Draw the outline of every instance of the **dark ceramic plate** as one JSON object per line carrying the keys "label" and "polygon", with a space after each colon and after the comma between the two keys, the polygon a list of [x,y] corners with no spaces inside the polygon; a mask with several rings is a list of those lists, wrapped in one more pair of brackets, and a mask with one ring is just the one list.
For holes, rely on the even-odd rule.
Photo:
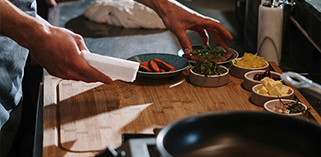
{"label": "dark ceramic plate", "polygon": [[171,65],[176,69],[175,71],[167,72],[146,72],[139,70],[137,74],[141,77],[156,79],[160,79],[169,78],[181,73],[184,70],[190,67],[189,61],[187,59],[176,55],[163,53],[148,53],[146,54],[141,54],[128,58],[128,60],[135,61],[140,63],[144,61],[148,61],[156,58],[160,59],[167,63]]}

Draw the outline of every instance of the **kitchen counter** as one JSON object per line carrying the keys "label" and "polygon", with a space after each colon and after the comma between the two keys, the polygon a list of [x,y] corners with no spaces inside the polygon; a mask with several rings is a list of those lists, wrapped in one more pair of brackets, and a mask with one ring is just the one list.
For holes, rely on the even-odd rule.
{"label": "kitchen counter", "polygon": [[[51,76],[46,76],[44,81],[43,118],[43,156],[93,156],[108,147],[115,148],[119,147],[122,143],[122,133],[133,134],[154,134],[155,129],[162,128],[175,121],[183,118],[209,112],[243,111],[264,112],[262,107],[252,103],[250,99],[251,92],[246,90],[242,86],[243,80],[229,75],[229,84],[215,88],[207,88],[192,85],[188,80],[188,70],[179,75],[170,79],[160,80],[156,81],[139,77],[132,83],[116,81],[111,85],[105,85],[101,83],[85,83],[80,81],[64,80]],[[321,123],[321,118],[312,107],[308,115],[309,120]],[[294,89],[295,97],[305,104],[309,104],[295,87]],[[281,73],[282,72],[275,63],[270,62],[271,69]]]}
{"label": "kitchen counter", "polygon": [[[126,59],[135,54],[146,53],[155,53],[164,52],[172,54],[177,54],[177,51],[181,48],[175,36],[167,30],[153,30],[127,29],[103,24],[99,24],[88,20],[83,15],[86,6],[87,6],[94,0],[82,0],[80,1],[58,3],[58,6],[50,9],[48,19],[51,24],[62,27],[65,27],[77,33],[81,34],[84,38],[89,50],[95,53]],[[208,0],[200,0],[196,1],[190,0],[179,0],[185,5],[207,16],[216,18],[218,20],[229,30],[234,38],[233,40],[227,42],[228,46],[238,51],[241,57],[245,50],[243,40],[243,28],[237,19],[236,10],[235,12],[236,4],[234,0],[215,0],[215,3],[208,3]],[[297,46],[302,43],[306,43],[304,35],[299,38],[290,37],[291,43],[296,43],[292,46],[290,46],[282,56],[280,67],[283,71],[295,71],[301,73],[309,73],[316,78],[317,84],[321,73],[317,74],[319,68],[313,68],[314,70],[310,70],[312,65],[306,64],[307,60],[312,60],[310,55],[301,56],[303,51],[313,51],[309,49],[306,50]],[[187,34],[192,44],[202,44],[202,40],[196,32],[187,31]],[[318,113],[321,114],[321,108],[320,101],[310,95],[306,94],[310,103],[314,106]],[[316,0],[306,1],[314,5],[319,4]],[[210,37],[210,44],[214,45],[214,41]],[[303,64],[302,62],[296,58],[305,59]],[[310,29],[308,33],[314,31]],[[318,62],[313,66],[318,65]]]}
{"label": "kitchen counter", "polygon": [[[249,100],[250,92],[244,90],[241,86],[242,80],[231,76],[229,85],[218,89],[195,87],[187,82],[181,77],[163,82],[148,82],[139,80],[132,84],[116,81],[114,85],[110,86],[98,83],[90,84],[80,82],[63,80],[50,76],[46,76],[44,87],[43,127],[44,133],[43,156],[91,156],[102,150],[107,146],[118,147],[121,141],[120,132],[145,133],[153,133],[153,128],[161,127],[177,119],[191,115],[211,111],[242,110],[262,111],[261,107],[252,104]],[[83,36],[88,47],[91,52],[125,59],[137,54],[146,53],[162,53],[177,54],[180,46],[175,36],[167,30],[151,30],[129,29],[94,23],[83,16],[84,8],[94,0],[83,0],[79,1],[59,3],[57,7],[51,9],[49,13],[49,22],[56,26],[65,27]],[[208,16],[218,15],[217,19],[234,35],[234,40],[228,42],[228,46],[234,48],[242,55],[244,51],[242,41],[243,37],[240,32],[240,28],[235,18],[235,0],[217,0],[217,4],[209,4],[204,1],[200,1],[196,4],[191,1],[181,1],[186,5]],[[187,34],[193,44],[201,44],[202,40],[197,33],[188,30]],[[321,122],[320,117],[313,108],[310,118]],[[186,91],[198,93],[196,97],[190,97]],[[307,103],[303,96],[297,91],[297,96]],[[231,99],[227,95],[241,97],[238,99]],[[168,86],[181,82],[178,86],[172,88]],[[100,138],[100,140],[92,140],[91,137]],[[213,44],[213,39],[209,42]]]}

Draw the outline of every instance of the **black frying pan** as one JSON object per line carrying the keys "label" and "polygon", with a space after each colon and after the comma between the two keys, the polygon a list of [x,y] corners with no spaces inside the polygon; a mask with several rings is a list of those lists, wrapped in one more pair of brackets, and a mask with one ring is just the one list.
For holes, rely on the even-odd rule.
{"label": "black frying pan", "polygon": [[198,156],[196,157],[204,156],[225,157],[246,156],[265,157],[263,156],[284,157],[288,156],[291,157],[301,156],[308,157],[321,157],[321,126],[313,122],[308,122],[303,118],[291,117],[263,112],[234,111],[236,112],[220,112],[208,113],[186,118],[173,123],[161,130],[157,137],[157,146],[162,155],[166,157],[171,156]]}

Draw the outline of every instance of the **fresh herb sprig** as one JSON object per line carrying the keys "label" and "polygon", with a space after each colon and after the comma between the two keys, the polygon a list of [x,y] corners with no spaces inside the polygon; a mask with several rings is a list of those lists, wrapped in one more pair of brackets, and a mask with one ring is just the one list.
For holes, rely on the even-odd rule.
{"label": "fresh herb sprig", "polygon": [[194,50],[189,53],[193,55],[193,56],[197,56],[201,57],[198,59],[211,60],[216,60],[221,58],[225,58],[226,57],[225,54],[226,50],[222,47],[221,46],[217,47],[210,46],[206,46],[204,49],[200,50]]}
{"label": "fresh herb sprig", "polygon": [[294,102],[286,103],[285,103],[278,97],[280,101],[285,108],[289,113],[290,114],[297,113],[301,113],[301,112],[305,114],[306,113],[310,110],[310,108],[309,106],[306,110],[305,107],[303,105],[299,104],[299,100],[297,98]]}
{"label": "fresh herb sprig", "polygon": [[205,75],[206,78],[209,75],[218,75],[222,74],[226,72],[225,69],[219,67],[216,62],[212,61],[204,60],[206,61],[196,61],[196,62],[194,66],[193,71],[199,74],[201,74]]}
{"label": "fresh herb sprig", "polygon": [[196,59],[193,71],[199,74],[205,75],[206,78],[209,75],[218,75],[222,74],[226,72],[224,68],[219,67],[217,63],[216,64],[216,60],[221,58],[225,58],[225,54],[226,50],[224,48],[220,47],[215,47],[215,48],[211,46],[206,46],[204,49],[200,50],[195,50],[190,52]]}

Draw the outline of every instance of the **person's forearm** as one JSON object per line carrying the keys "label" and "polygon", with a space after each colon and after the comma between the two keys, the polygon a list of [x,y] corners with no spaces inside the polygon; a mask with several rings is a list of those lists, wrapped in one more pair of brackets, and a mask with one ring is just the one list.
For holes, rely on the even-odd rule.
{"label": "person's forearm", "polygon": [[85,44],[83,37],[67,29],[53,26],[41,18],[39,17],[34,17],[30,16],[11,4],[11,2],[4,0],[0,0],[0,32],[1,34],[9,37],[14,40],[19,44],[29,49],[30,55],[32,59],[43,67],[52,75],[65,79],[79,80],[87,82],[97,82],[97,81],[109,84],[112,84],[112,79],[88,64],[81,54],[81,51],[89,51]]}
{"label": "person's forearm", "polygon": [[28,48],[33,42],[37,42],[34,37],[46,31],[47,24],[44,23],[40,20],[27,14],[15,6],[10,2],[6,0],[0,0],[0,33],[14,40],[22,46],[26,47]]}

